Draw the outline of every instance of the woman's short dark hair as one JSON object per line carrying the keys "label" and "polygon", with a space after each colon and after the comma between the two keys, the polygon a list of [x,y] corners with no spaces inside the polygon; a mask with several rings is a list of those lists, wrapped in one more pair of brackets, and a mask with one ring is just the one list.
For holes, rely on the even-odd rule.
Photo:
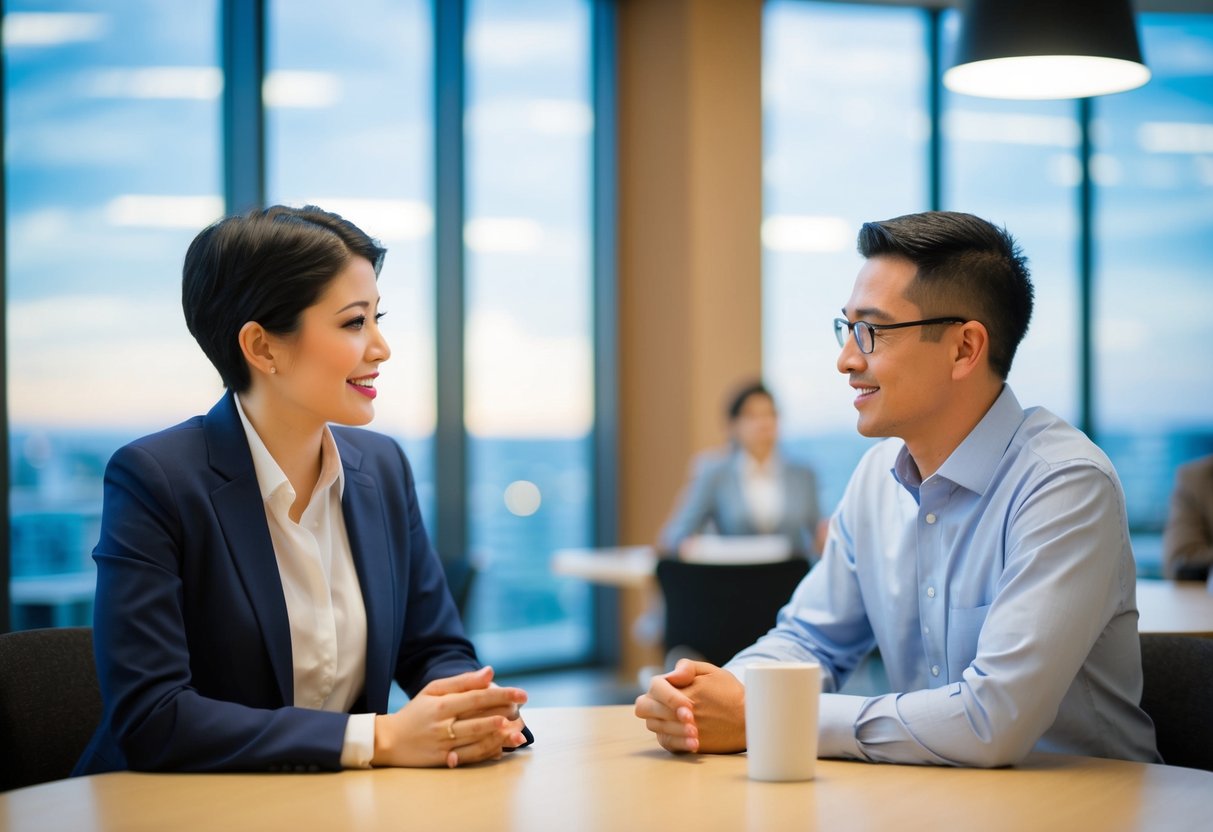
{"label": "woman's short dark hair", "polygon": [[277,205],[221,219],[198,234],[187,251],[183,267],[182,302],[187,327],[230,390],[243,393],[251,383],[250,372],[239,343],[238,334],[245,324],[254,320],[270,333],[284,336],[297,330],[301,313],[316,302],[331,281],[357,256],[369,261],[378,277],[386,250],[347,219],[313,206],[294,208]]}
{"label": "woman's short dark hair", "polygon": [[[907,290],[906,297],[917,305],[925,318],[957,315],[984,324],[989,335],[990,367],[1004,380],[1009,373],[1015,353],[1026,332],[1032,315],[1034,294],[1026,259],[1009,232],[971,214],[952,212],[924,212],[879,222],[864,223],[858,235],[858,252],[866,258],[885,255],[909,259],[917,268],[917,274]],[[925,327],[923,337],[930,337],[930,327]]]}
{"label": "woman's short dark hair", "polygon": [[774,396],[767,387],[760,381],[755,380],[746,382],[736,389],[728,401],[727,414],[730,424],[738,419],[747,401],[752,397],[758,395],[766,397],[774,406]]}

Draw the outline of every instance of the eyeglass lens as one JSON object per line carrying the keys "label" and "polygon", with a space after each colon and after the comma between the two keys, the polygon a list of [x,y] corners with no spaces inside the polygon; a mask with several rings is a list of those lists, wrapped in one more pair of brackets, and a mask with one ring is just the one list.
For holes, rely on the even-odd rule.
{"label": "eyeglass lens", "polygon": [[852,323],[840,318],[835,318],[834,325],[836,338],[840,347],[845,347],[847,338],[853,334],[856,343],[861,353],[870,354],[874,347],[874,329],[866,321],[859,321]]}

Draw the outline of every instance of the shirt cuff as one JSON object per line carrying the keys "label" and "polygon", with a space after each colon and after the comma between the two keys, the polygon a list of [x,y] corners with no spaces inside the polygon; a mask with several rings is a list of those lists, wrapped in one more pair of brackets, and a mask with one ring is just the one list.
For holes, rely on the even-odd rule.
{"label": "shirt cuff", "polygon": [[349,715],[347,723],[340,762],[343,768],[370,768],[374,750],[375,713]]}
{"label": "shirt cuff", "polygon": [[866,698],[859,696],[823,693],[819,702],[818,756],[825,758],[865,759],[858,742],[856,724]]}

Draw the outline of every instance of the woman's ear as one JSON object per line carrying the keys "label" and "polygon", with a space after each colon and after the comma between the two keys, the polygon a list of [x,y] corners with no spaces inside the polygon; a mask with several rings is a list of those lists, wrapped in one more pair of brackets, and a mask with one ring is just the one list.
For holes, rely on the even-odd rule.
{"label": "woman's ear", "polygon": [[251,370],[267,374],[276,374],[278,370],[275,362],[274,347],[269,333],[258,322],[249,321],[242,326],[238,334],[238,339],[243,355]]}

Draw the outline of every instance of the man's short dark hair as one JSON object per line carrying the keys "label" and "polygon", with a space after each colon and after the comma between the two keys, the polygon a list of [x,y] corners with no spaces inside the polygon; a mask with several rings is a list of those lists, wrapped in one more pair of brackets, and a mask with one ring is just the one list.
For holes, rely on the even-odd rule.
{"label": "man's short dark hair", "polygon": [[252,380],[238,340],[241,327],[253,320],[272,334],[285,335],[297,331],[301,313],[316,302],[333,278],[357,256],[368,260],[378,276],[386,250],[351,222],[315,206],[292,208],[278,205],[224,218],[200,232],[190,245],[183,265],[182,304],[188,329],[218,371],[225,386],[234,392],[246,391]]}
{"label": "man's short dark hair", "polygon": [[1034,292],[1026,260],[1009,232],[971,214],[952,212],[926,212],[863,224],[858,236],[858,252],[865,257],[888,256],[905,258],[915,265],[918,273],[905,294],[929,318],[955,315],[983,323],[989,334],[990,367],[1004,380],[1008,375],[1016,351],[1028,328],[1033,308]]}

